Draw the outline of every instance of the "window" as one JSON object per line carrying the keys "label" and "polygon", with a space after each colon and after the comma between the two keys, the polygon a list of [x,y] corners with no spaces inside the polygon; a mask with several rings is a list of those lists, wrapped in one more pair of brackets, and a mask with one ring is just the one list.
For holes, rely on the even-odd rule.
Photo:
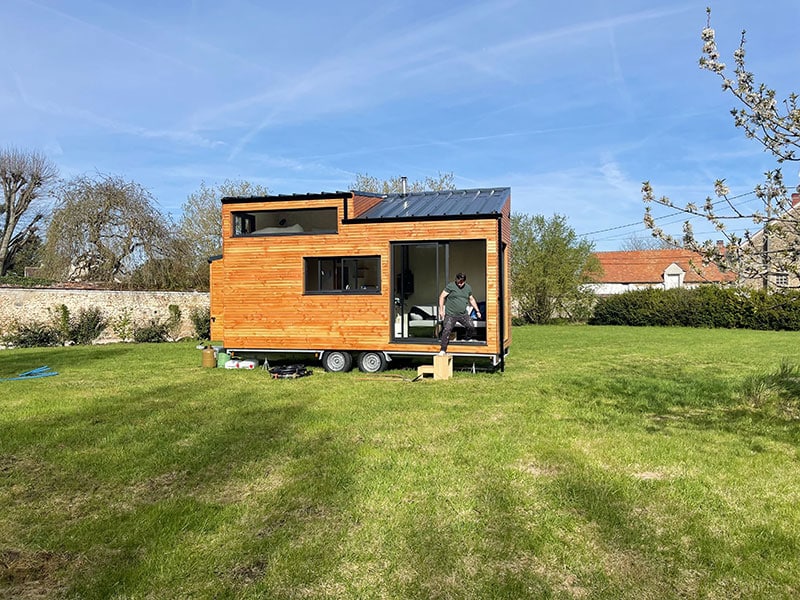
{"label": "window", "polygon": [[[411,341],[428,343],[437,340],[438,308],[438,298],[443,288],[460,270],[466,273],[475,298],[479,302],[485,302],[487,295],[487,241],[483,239],[470,240],[449,240],[417,242],[392,242],[391,247],[391,273],[389,281],[392,288],[393,307],[393,340]],[[477,329],[478,338],[485,341],[486,326]],[[459,334],[463,333],[463,329],[456,328]]]}
{"label": "window", "polygon": [[789,287],[789,278],[787,273],[779,273],[775,275],[775,283],[777,287]]}
{"label": "window", "polygon": [[337,233],[338,226],[337,208],[332,208],[255,211],[239,212],[233,212],[233,233],[234,237],[251,236],[315,234],[324,234]]}
{"label": "window", "polygon": [[366,256],[362,257],[309,257],[304,259],[305,279],[305,293],[380,293],[380,256]]}

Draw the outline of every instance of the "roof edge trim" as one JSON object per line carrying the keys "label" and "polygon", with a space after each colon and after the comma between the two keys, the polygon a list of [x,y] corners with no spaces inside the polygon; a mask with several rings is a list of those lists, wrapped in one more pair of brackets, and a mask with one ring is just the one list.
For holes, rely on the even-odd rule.
{"label": "roof edge trim", "polygon": [[257,196],[226,196],[221,199],[221,204],[263,202],[298,201],[328,199],[332,200],[339,199],[351,199],[353,196],[353,192],[345,191],[347,192],[326,192],[302,194],[265,195]]}

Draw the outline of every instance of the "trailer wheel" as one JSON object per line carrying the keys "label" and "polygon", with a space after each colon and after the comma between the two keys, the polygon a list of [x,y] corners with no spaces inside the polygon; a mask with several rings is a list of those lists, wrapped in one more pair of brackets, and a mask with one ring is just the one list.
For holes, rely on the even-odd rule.
{"label": "trailer wheel", "polygon": [[325,351],[322,355],[321,359],[324,370],[328,372],[346,372],[351,370],[352,366],[352,356],[350,353],[342,351]]}
{"label": "trailer wheel", "polygon": [[367,373],[375,373],[384,371],[386,369],[387,363],[385,356],[382,352],[368,351],[360,354],[358,358],[358,366],[361,371]]}

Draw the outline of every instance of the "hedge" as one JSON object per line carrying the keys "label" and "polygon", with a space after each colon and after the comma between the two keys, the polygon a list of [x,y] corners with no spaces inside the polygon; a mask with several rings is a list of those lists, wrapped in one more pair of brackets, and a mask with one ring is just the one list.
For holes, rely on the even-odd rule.
{"label": "hedge", "polygon": [[669,326],[720,328],[736,328],[762,330],[800,330],[800,291],[794,290],[769,293],[762,290],[748,290],[707,285],[692,289],[681,288],[666,290],[652,288],[627,292],[601,299],[597,304],[588,323],[594,325]]}

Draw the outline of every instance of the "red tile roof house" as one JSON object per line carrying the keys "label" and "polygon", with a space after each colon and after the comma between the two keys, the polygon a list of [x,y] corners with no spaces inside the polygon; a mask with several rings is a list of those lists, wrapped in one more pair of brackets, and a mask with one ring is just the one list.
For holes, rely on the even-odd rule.
{"label": "red tile roof house", "polygon": [[737,279],[734,273],[723,273],[713,264],[704,266],[700,255],[691,251],[682,249],[663,249],[659,250],[595,252],[604,272],[591,287],[597,296],[606,296],[639,289],[652,288],[670,289],[682,287],[691,288],[708,284],[731,283]]}

